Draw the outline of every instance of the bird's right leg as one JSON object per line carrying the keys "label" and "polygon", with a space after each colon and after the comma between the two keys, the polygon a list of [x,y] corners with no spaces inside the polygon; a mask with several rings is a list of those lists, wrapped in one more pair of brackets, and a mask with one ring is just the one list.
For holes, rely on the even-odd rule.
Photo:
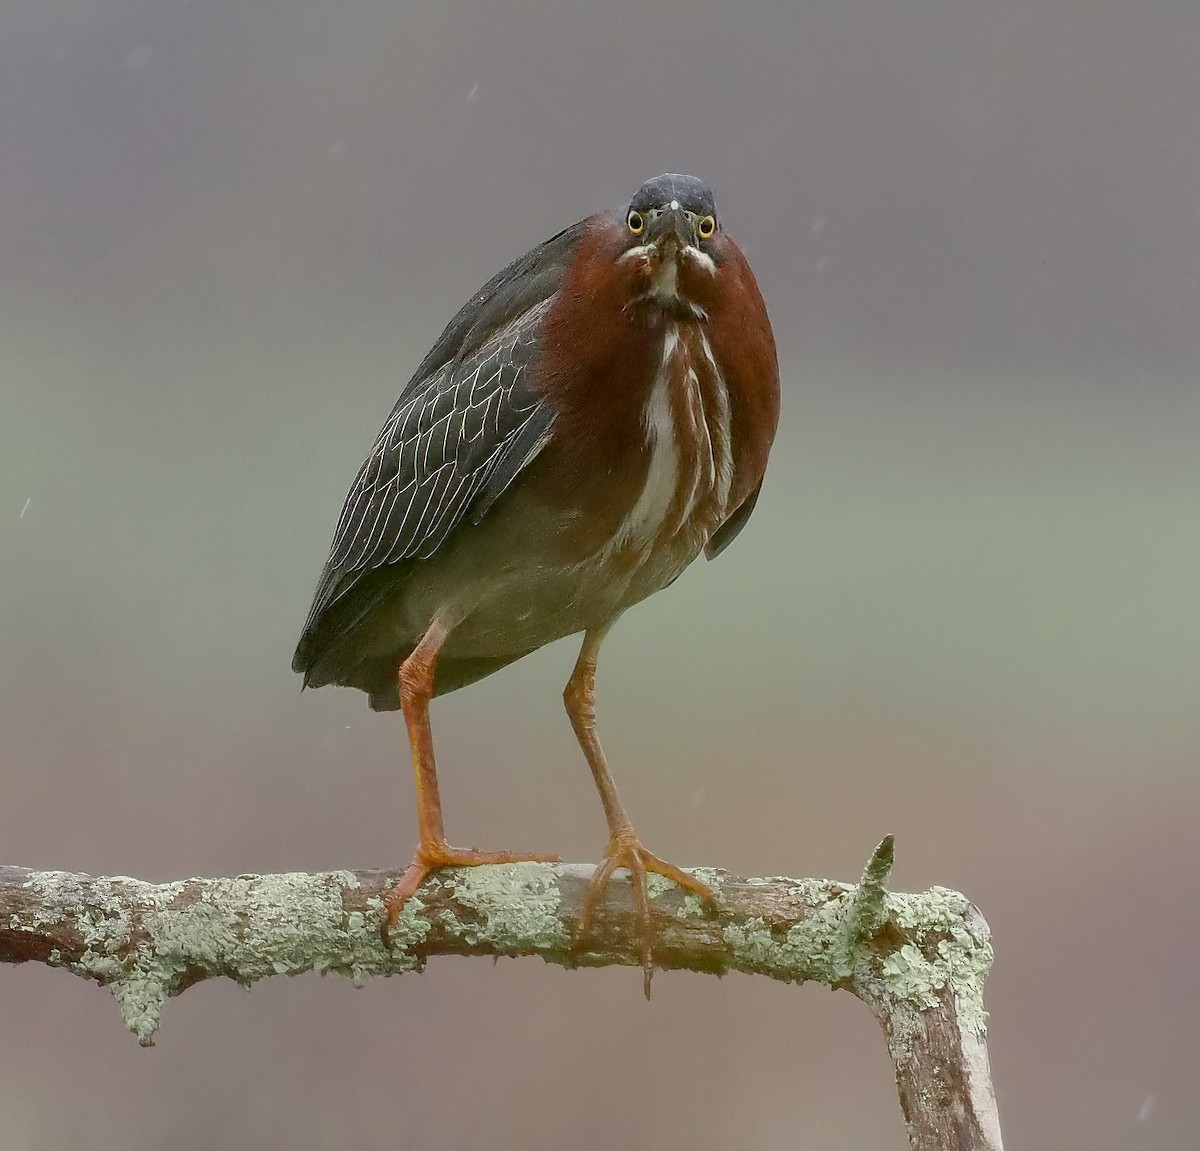
{"label": "bird's right leg", "polygon": [[429,714],[438,656],[451,629],[436,619],[399,669],[399,693],[409,738],[414,773],[418,815],[419,843],[411,863],[385,898],[388,916],[384,926],[384,936],[395,922],[404,904],[430,873],[443,867],[522,862],[559,862],[558,855],[505,852],[488,852],[451,847],[445,838]]}
{"label": "bird's right leg", "polygon": [[651,853],[640,841],[620,800],[596,732],[595,677],[598,653],[606,628],[587,631],[575,666],[564,692],[564,703],[581,749],[591,769],[603,807],[610,837],[603,861],[595,869],[581,911],[573,946],[579,947],[591,928],[592,920],[616,868],[628,869],[642,930],[642,959],[645,995],[649,1000],[653,967],[651,940],[651,920],[646,878],[647,873],[661,874],[709,902],[714,895],[708,886],[687,872]]}

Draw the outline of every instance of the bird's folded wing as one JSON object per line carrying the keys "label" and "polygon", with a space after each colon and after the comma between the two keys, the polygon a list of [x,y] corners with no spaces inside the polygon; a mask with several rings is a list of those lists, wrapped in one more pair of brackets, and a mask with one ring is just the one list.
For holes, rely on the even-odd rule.
{"label": "bird's folded wing", "polygon": [[442,365],[420,387],[410,388],[390,415],[352,485],[336,527],[332,546],[310,610],[309,625],[328,606],[345,595],[362,575],[381,566],[431,556],[469,513],[475,522],[546,442],[553,411],[543,403],[531,378],[531,366],[536,357],[536,331],[549,301],[542,301],[508,324],[466,357]]}

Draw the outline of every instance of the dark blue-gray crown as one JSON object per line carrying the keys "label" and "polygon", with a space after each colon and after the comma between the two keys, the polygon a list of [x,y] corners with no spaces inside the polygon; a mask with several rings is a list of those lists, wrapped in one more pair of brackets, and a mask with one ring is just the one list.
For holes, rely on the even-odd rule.
{"label": "dark blue-gray crown", "polygon": [[628,209],[645,212],[668,205],[674,200],[686,210],[700,216],[711,215],[719,219],[712,190],[702,180],[690,175],[675,173],[666,173],[644,183],[628,204]]}

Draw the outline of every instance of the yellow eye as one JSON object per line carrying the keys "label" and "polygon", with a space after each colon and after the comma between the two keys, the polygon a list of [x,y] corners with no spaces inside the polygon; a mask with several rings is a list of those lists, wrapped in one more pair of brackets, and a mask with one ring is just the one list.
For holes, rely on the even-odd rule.
{"label": "yellow eye", "polygon": [[640,235],[643,231],[645,227],[645,222],[643,216],[636,210],[630,210],[627,217],[627,226],[631,234],[636,235]]}
{"label": "yellow eye", "polygon": [[707,215],[701,219],[698,225],[698,234],[700,238],[706,240],[712,238],[716,230],[716,223],[715,218],[711,215]]}

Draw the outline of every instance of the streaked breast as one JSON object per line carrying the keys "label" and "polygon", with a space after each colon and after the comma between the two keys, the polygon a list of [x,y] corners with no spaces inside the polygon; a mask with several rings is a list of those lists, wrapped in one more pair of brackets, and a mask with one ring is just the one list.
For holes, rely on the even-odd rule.
{"label": "streaked breast", "polygon": [[643,429],[651,453],[644,486],[613,540],[613,545],[649,553],[684,535],[698,550],[725,517],[733,475],[729,398],[724,382],[701,323],[686,322],[665,324],[658,370],[643,412]]}

